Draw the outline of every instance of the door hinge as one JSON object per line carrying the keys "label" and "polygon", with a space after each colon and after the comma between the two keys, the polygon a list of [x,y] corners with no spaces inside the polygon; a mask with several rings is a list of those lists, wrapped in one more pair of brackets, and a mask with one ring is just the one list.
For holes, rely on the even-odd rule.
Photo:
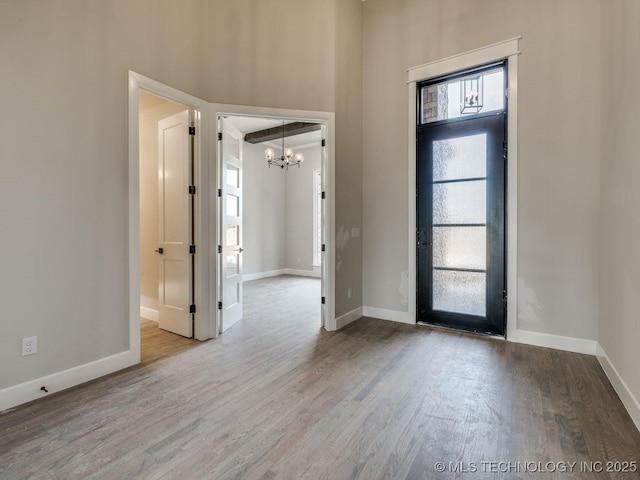
{"label": "door hinge", "polygon": [[321,192],[321,199],[323,199],[323,201],[326,197],[326,192],[322,191],[324,192]]}
{"label": "door hinge", "polygon": [[196,134],[196,130],[195,126],[190,126],[189,125],[188,130],[189,135],[194,136]]}
{"label": "door hinge", "polygon": [[217,249],[218,253],[222,253],[222,246],[220,245],[218,245]]}
{"label": "door hinge", "polygon": [[218,197],[222,197],[222,189],[218,189]]}
{"label": "door hinge", "polygon": [[505,141],[503,143],[503,155],[504,159],[507,159],[508,151],[508,143],[509,142]]}
{"label": "door hinge", "polygon": [[196,252],[196,246],[194,245],[190,245],[189,248],[189,253],[191,254],[195,254]]}
{"label": "door hinge", "polygon": [[505,292],[504,290],[502,294],[503,298],[503,301],[506,307],[507,304],[508,298],[506,290]]}
{"label": "door hinge", "polygon": [[321,251],[324,252],[326,251],[326,246],[327,245],[323,244],[321,246]]}
{"label": "door hinge", "polygon": [[326,141],[327,140],[323,139],[321,141],[321,146],[324,147],[326,146]]}
{"label": "door hinge", "polygon": [[196,306],[195,304],[191,304],[189,308],[189,313],[194,314],[192,313],[196,313]]}
{"label": "door hinge", "polygon": [[189,194],[191,195],[195,195],[196,193],[196,187],[194,185],[190,185],[188,188]]}
{"label": "door hinge", "polygon": [[222,303],[220,300],[218,303],[218,310],[222,310]]}
{"label": "door hinge", "polygon": [[326,297],[322,296],[324,297],[321,297],[321,304],[326,304]]}
{"label": "door hinge", "polygon": [[222,132],[218,132],[218,141],[222,141]]}

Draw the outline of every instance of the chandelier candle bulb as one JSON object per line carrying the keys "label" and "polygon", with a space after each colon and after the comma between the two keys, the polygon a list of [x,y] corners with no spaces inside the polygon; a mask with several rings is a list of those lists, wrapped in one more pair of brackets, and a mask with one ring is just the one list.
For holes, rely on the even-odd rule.
{"label": "chandelier candle bulb", "polygon": [[271,148],[267,148],[265,151],[265,156],[267,159],[268,160],[273,160],[275,157],[275,153],[273,149]]}

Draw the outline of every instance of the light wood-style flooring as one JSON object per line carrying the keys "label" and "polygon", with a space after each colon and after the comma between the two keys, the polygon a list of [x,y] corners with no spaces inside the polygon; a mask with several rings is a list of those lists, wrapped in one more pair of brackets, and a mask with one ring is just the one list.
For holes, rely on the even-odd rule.
{"label": "light wood-style flooring", "polygon": [[[320,330],[316,280],[281,277],[272,280],[247,283],[246,317],[215,341],[195,342],[159,330],[152,322],[142,324],[144,363],[0,415],[0,479],[30,479],[332,479],[340,479],[559,478],[640,478],[640,473],[614,474],[581,472],[578,463],[573,473],[484,472],[482,462],[537,462],[576,462],[640,461],[640,435],[594,357],[517,344],[457,332],[363,318],[335,333]],[[473,464],[456,462],[475,462],[477,473],[454,473],[451,468],[468,468]],[[435,471],[438,461],[445,462],[445,473]],[[296,290],[312,292],[310,296],[296,295]]]}

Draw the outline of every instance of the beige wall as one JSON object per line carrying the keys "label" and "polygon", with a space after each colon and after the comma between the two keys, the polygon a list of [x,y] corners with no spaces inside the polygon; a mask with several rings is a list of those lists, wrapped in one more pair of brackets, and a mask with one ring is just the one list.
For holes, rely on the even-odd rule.
{"label": "beige wall", "polygon": [[[158,284],[159,260],[158,255],[155,251],[159,246],[159,208],[158,186],[158,121],[185,110],[185,107],[171,102],[158,99],[159,103],[152,105],[148,108],[143,107],[141,102],[139,117],[140,207],[140,284],[141,306],[154,310],[158,310]],[[141,97],[146,96],[153,100],[158,98],[141,91]]]}
{"label": "beige wall", "polygon": [[637,88],[640,83],[640,31],[637,26],[640,15],[640,3],[634,0],[617,0],[602,3],[603,51],[602,113],[604,118],[602,144],[602,201],[601,262],[599,342],[636,399],[640,399],[640,349],[637,344],[640,339],[640,295],[640,280],[638,240],[640,236],[640,217],[638,213],[640,194],[637,183],[640,176],[640,163],[638,159],[638,133],[636,116],[640,110],[640,95]]}
{"label": "beige wall", "polygon": [[600,127],[598,94],[600,86],[599,0],[536,1],[488,0],[480,2],[468,0],[368,0],[364,5],[364,136],[364,305],[406,312],[408,307],[402,303],[401,278],[408,268],[408,162],[408,89],[405,69],[517,36],[522,35],[519,78],[518,175],[518,223],[519,329],[596,340],[598,319],[599,231],[599,135]]}

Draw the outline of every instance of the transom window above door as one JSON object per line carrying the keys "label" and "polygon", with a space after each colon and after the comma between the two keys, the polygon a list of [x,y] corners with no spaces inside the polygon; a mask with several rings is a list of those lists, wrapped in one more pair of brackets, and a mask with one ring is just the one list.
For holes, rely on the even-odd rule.
{"label": "transom window above door", "polygon": [[505,110],[505,69],[503,65],[493,65],[474,72],[467,72],[462,75],[445,77],[441,81],[431,82],[421,88],[420,117],[418,123],[423,124],[466,117],[494,112],[499,112]]}

